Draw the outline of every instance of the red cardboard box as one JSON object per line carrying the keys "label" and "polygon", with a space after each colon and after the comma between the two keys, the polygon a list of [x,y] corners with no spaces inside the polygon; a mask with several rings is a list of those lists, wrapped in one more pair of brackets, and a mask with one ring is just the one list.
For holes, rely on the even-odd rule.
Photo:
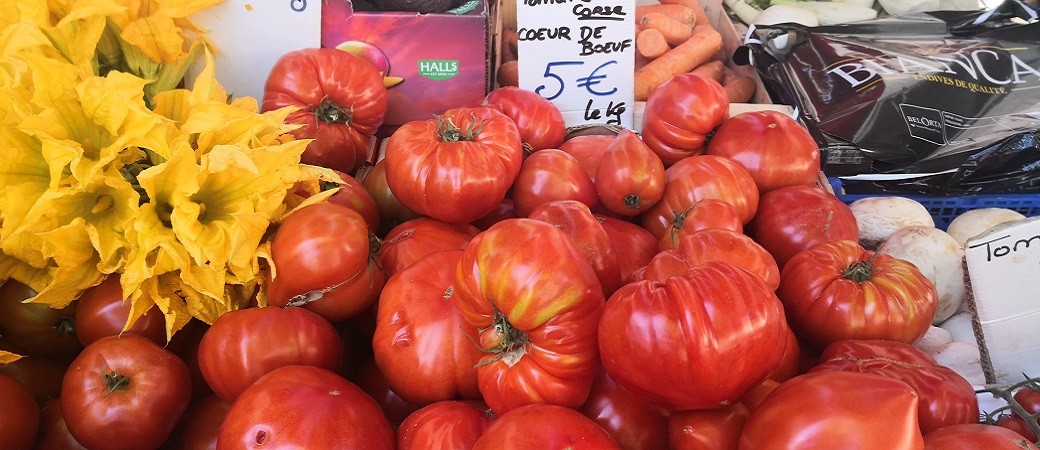
{"label": "red cardboard box", "polygon": [[350,0],[331,0],[322,5],[321,47],[335,48],[347,42],[356,41],[352,45],[366,47],[365,52],[381,52],[389,63],[386,72],[389,86],[399,78],[400,82],[388,88],[389,104],[384,124],[391,128],[410,121],[428,119],[451,108],[478,105],[491,87],[491,63],[494,59],[490,44],[493,40],[495,18],[486,0],[473,0],[448,13],[419,14],[412,12],[354,12]]}

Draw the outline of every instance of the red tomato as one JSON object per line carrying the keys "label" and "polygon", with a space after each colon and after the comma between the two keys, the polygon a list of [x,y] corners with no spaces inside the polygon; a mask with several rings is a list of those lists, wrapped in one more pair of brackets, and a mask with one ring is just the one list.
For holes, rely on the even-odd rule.
{"label": "red tomato", "polygon": [[587,450],[608,450],[621,448],[603,429],[590,419],[572,409],[559,406],[542,404],[533,404],[519,407],[504,414],[494,420],[474,446],[472,450],[546,450],[550,449]]}
{"label": "red tomato", "polygon": [[194,400],[176,428],[173,436],[168,443],[171,448],[182,450],[215,450],[220,427],[227,415],[231,405],[214,394]]}
{"label": "red tomato", "polygon": [[8,376],[0,375],[0,399],[4,399],[0,405],[0,442],[5,448],[18,449],[29,449],[33,447],[40,425],[40,410],[34,398],[22,384]]}
{"label": "red tomato", "polygon": [[468,223],[484,216],[493,210],[505,197],[520,169],[523,158],[519,132],[510,118],[491,107],[453,108],[435,119],[406,123],[396,130],[387,142],[385,160],[388,185],[400,202],[413,211],[450,223]]}
{"label": "red tomato", "polygon": [[642,215],[642,225],[659,239],[664,236],[674,220],[677,211],[688,211],[701,200],[712,199],[724,201],[735,208],[742,223],[746,223],[754,217],[759,203],[758,193],[753,180],[745,169],[728,159],[711,155],[700,155],[686,158],[670,167],[666,171],[665,193],[662,199]]}
{"label": "red tomato", "polygon": [[46,403],[40,410],[40,429],[34,450],[85,450],[87,449],[78,443],[69,431],[62,412],[60,403],[60,399],[55,399]]}
{"label": "red tomato", "polygon": [[1022,387],[1013,394],[1013,398],[1030,414],[1040,414],[1040,385],[1034,385],[1027,385]]}
{"label": "red tomato", "polygon": [[441,401],[424,407],[408,416],[398,429],[397,440],[397,450],[471,450],[491,421],[487,414],[470,403],[455,401]]}
{"label": "red tomato", "polygon": [[74,301],[64,308],[56,309],[41,303],[23,303],[23,301],[38,295],[33,289],[13,279],[0,282],[0,333],[24,355],[47,357],[72,357],[83,348],[75,333],[75,315],[78,302]]}
{"label": "red tomato", "polygon": [[470,224],[450,224],[428,217],[421,217],[404,222],[390,230],[380,245],[379,260],[388,277],[399,272],[428,254],[441,250],[456,249],[463,249],[468,243],[480,230]]}
{"label": "red tomato", "polygon": [[740,113],[727,119],[718,128],[707,145],[707,153],[732,159],[747,169],[755,182],[761,194],[784,186],[799,185],[814,186],[819,178],[821,157],[818,146],[808,131],[789,115],[776,111],[765,110]]}
{"label": "red tomato", "polygon": [[947,426],[926,434],[924,438],[924,448],[928,450],[1035,450],[1039,448],[1033,443],[1028,441],[1018,434],[1006,428],[977,423]]}
{"label": "red tomato", "polygon": [[657,252],[657,239],[647,230],[635,224],[615,218],[601,215],[595,215],[608,235],[619,263],[619,267],[623,279],[627,279],[634,272],[648,263]]}
{"label": "red tomato", "polygon": [[[639,281],[625,285],[608,299],[599,327],[598,339],[603,367],[619,385],[671,409],[712,409],[736,402],[745,391],[763,381],[779,364],[787,335],[782,306],[762,279],[740,268],[722,262],[710,262],[689,269],[681,276],[671,277],[664,281]],[[659,349],[669,349],[670,357],[662,359]]]}
{"label": "red tomato", "polygon": [[476,345],[477,333],[468,327],[452,298],[455,268],[461,258],[463,249],[433,252],[389,279],[380,297],[377,324],[372,343],[376,362],[392,390],[410,403],[424,405],[438,401],[462,398],[480,398],[475,367],[483,355]]}
{"label": "red tomato", "polygon": [[850,208],[835,196],[817,187],[799,186],[789,186],[772,191],[763,195],[759,203],[759,211],[744,231],[772,254],[781,270],[794,255],[819,243],[838,240],[859,240],[858,225]]}
{"label": "red tomato", "polygon": [[729,450],[737,448],[740,436],[749,414],[748,409],[739,402],[719,409],[674,411],[669,415],[668,426],[669,441],[673,450]]}
{"label": "red tomato", "polygon": [[419,214],[409,209],[401,203],[387,185],[385,159],[379,161],[366,170],[361,171],[364,175],[359,175],[362,185],[375,201],[380,219],[380,231],[378,235],[382,236],[393,227],[405,221],[420,217]]}
{"label": "red tomato", "polygon": [[782,359],[780,365],[770,374],[769,378],[778,382],[782,382],[801,374],[806,371],[803,367],[803,361],[804,357],[798,337],[794,334],[793,330],[788,327],[786,341]]}
{"label": "red tomato", "polygon": [[345,183],[339,184],[332,184],[327,186],[329,189],[338,187],[340,189],[327,200],[332,203],[337,203],[352,209],[360,214],[364,219],[370,232],[374,233],[378,233],[380,224],[380,219],[378,206],[373,198],[359,181],[353,177],[343,172],[335,171]]}
{"label": "red tomato", "polygon": [[375,362],[374,358],[369,358],[362,366],[356,378],[357,384],[370,396],[375,399],[383,414],[389,421],[392,427],[396,429],[410,415],[422,406],[409,403],[403,399],[389,387],[386,379]]}
{"label": "red tomato", "polygon": [[681,74],[670,79],[652,91],[646,103],[643,122],[642,135],[645,142],[661,159],[667,167],[687,157],[704,153],[707,136],[724,122],[729,113],[729,101],[725,89],[715,80],[696,74]]}
{"label": "red tomato", "polygon": [[325,48],[308,48],[285,53],[273,66],[265,84],[262,111],[270,111],[288,106],[299,108],[285,118],[286,122],[303,125],[292,132],[299,139],[315,139],[309,144],[302,157],[301,162],[347,172],[351,171],[368,158],[371,137],[383,122],[387,107],[388,95],[383,83],[383,77],[370,63],[347,52]]}
{"label": "red tomato", "polygon": [[529,403],[549,403],[575,408],[584,403],[593,382],[598,365],[598,353],[595,339],[597,324],[604,305],[603,292],[595,272],[576,248],[567,234],[548,223],[529,219],[510,219],[499,223],[477,236],[466,248],[455,275],[455,301],[470,327],[480,331],[480,346],[487,353],[477,368],[480,393],[494,412],[501,413]]}
{"label": "red tomato", "polygon": [[635,133],[626,129],[621,131],[617,137],[606,149],[597,168],[595,186],[599,200],[608,211],[622,216],[631,217],[639,215],[661,199],[664,193],[665,175],[664,166],[659,157],[649,149]]}
{"label": "red tomato", "polygon": [[375,256],[378,249],[372,245],[374,238],[369,232],[363,218],[350,208],[330,203],[319,203],[297,210],[282,222],[272,240],[271,253],[275,274],[268,286],[268,296],[273,306],[301,305],[332,322],[341,321],[358,315],[374,303],[385,281],[385,275]]}
{"label": "red tomato", "polygon": [[617,138],[613,135],[580,135],[567,140],[561,145],[559,149],[569,154],[575,158],[586,172],[594,183],[598,168],[607,147]]}
{"label": "red tomato", "polygon": [[65,373],[70,365],[72,358],[49,358],[34,356],[28,356],[8,364],[0,364],[0,375],[5,375],[18,381],[32,394],[39,404],[43,404],[60,396],[62,381]]}
{"label": "red tomato", "polygon": [[1023,437],[1030,442],[1037,442],[1038,438],[1036,434],[1022,418],[1016,415],[1003,415],[997,420],[997,425],[1013,431]]}
{"label": "red tomato", "polygon": [[605,371],[600,370],[586,403],[579,409],[581,413],[590,418],[610,434],[613,439],[623,448],[640,449],[669,449],[668,428],[668,411],[625,389],[612,380]]}
{"label": "red tomato", "polygon": [[79,300],[76,315],[75,331],[80,341],[84,346],[106,337],[129,333],[141,335],[160,345],[165,345],[167,341],[164,315],[156,305],[152,307],[127,330],[123,332],[131,311],[130,299],[124,299],[119,277],[113,274],[97,285],[84,291]]}
{"label": "red tomato", "polygon": [[494,90],[485,97],[484,104],[501,112],[513,120],[518,129],[522,143],[530,147],[530,151],[558,148],[564,140],[566,127],[562,114],[554,104],[543,97],[533,92],[515,87],[502,87]]}
{"label": "red tomato", "polygon": [[849,339],[882,339],[912,344],[921,338],[929,327],[937,306],[937,294],[934,284],[911,263],[886,255],[866,250],[854,240],[823,242],[798,254],[783,269],[777,294],[783,303],[792,329],[815,347],[823,348],[837,341]]}
{"label": "red tomato", "polygon": [[821,355],[820,362],[809,372],[828,371],[848,371],[878,374],[905,382],[912,387],[919,397],[919,422],[922,433],[927,434],[940,428],[963,423],[976,423],[979,419],[978,399],[971,384],[956,372],[935,362],[932,358],[911,345],[898,342],[879,340],[847,340],[836,342],[826,347]]}
{"label": "red tomato", "polygon": [[923,450],[923,439],[917,423],[917,396],[911,387],[900,381],[879,375],[849,372],[818,372],[798,376],[778,386],[751,414],[741,434],[739,450],[802,450],[806,449]]}
{"label": "red tomato", "polygon": [[167,440],[176,424],[189,405],[191,398],[190,374],[185,364],[176,356],[146,338],[132,334],[101,338],[87,346],[73,362],[63,380],[61,400],[61,407],[69,430],[78,442],[88,448],[100,450],[119,449],[136,450],[157,449]]}
{"label": "red tomato", "polygon": [[663,281],[672,276],[680,276],[690,268],[713,261],[724,262],[746,270],[760,277],[769,289],[775,291],[780,283],[780,274],[775,262],[769,253],[747,236],[730,230],[722,229],[704,229],[684,236],[676,249],[661,251],[642,269],[632,275],[631,280],[648,280]]}
{"label": "red tomato", "polygon": [[592,213],[585,205],[575,201],[565,200],[560,200],[544,204],[532,211],[528,218],[549,223],[562,230],[572,239],[575,247],[584,257],[595,270],[605,295],[609,296],[623,284],[619,263],[610,239],[600,223]]}
{"label": "red tomato", "polygon": [[207,331],[200,342],[198,353],[199,366],[206,381],[218,396],[228,402],[233,402],[246,388],[265,374],[279,367],[290,365],[311,365],[336,371],[340,366],[343,356],[343,345],[337,332],[330,323],[315,313],[296,307],[282,308],[269,306],[243,309],[226,313],[220,316]]}
{"label": "red tomato", "polygon": [[739,233],[743,233],[743,223],[736,209],[725,201],[713,199],[705,199],[697,202],[684,211],[677,211],[671,220],[666,232],[662,234],[658,244],[658,250],[662,251],[676,248],[683,237],[701,230],[714,229],[723,229]]}
{"label": "red tomato", "polygon": [[741,397],[740,403],[746,407],[749,414],[753,413],[761,404],[776,388],[780,386],[781,382],[773,379],[767,379],[758,385],[751,388]]}
{"label": "red tomato", "polygon": [[283,366],[263,376],[242,393],[232,405],[220,429],[217,444],[219,449],[276,448],[323,449],[339,448],[393,449],[395,445],[394,433],[375,401],[356,385],[328,370],[311,366]]}
{"label": "red tomato", "polygon": [[560,150],[547,149],[533,153],[524,160],[520,171],[513,183],[511,194],[514,204],[514,210],[519,217],[528,217],[533,210],[543,204],[558,200],[572,200],[580,202],[591,208],[598,204],[595,185],[572,156]]}

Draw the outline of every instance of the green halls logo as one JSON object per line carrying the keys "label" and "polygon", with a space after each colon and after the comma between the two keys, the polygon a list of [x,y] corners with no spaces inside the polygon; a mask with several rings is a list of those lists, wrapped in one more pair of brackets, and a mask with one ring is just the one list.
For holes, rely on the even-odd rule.
{"label": "green halls logo", "polygon": [[435,80],[444,80],[452,78],[459,74],[459,65],[458,60],[418,60],[418,71],[421,76]]}

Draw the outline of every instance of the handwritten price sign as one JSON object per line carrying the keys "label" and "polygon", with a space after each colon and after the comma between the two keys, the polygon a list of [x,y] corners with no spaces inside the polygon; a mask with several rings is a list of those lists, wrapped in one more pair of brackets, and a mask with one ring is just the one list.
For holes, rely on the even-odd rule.
{"label": "handwritten price sign", "polygon": [[568,126],[584,124],[612,124],[633,128],[633,94],[635,7],[635,0],[518,0],[517,16],[519,40],[518,47],[520,87],[538,93],[555,104],[561,111]]}
{"label": "handwritten price sign", "polygon": [[[321,14],[321,2],[316,0],[290,0],[268,1],[246,0],[229,0],[220,3],[200,14],[193,16],[192,20],[210,31],[209,35],[219,52],[219,62],[216,67],[216,76],[223,86],[236,97],[249,96],[261,101],[267,76],[277,59],[286,52],[300,49],[320,46]],[[200,63],[192,67],[186,79],[191,82],[202,68]]]}

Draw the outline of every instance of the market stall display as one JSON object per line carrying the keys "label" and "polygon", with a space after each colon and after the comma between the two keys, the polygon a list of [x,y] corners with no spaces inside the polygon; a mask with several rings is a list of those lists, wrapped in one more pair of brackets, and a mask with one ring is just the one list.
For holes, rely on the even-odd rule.
{"label": "market stall display", "polygon": [[[978,445],[1036,448],[1040,407],[1040,345],[1031,333],[1040,308],[1028,283],[1039,258],[1037,220],[1004,208],[943,218],[913,196],[847,192],[826,173],[829,153],[802,105],[771,104],[776,73],[738,65],[731,59],[741,41],[720,2],[683,0],[568,5],[579,37],[598,36],[584,21],[617,20],[633,26],[630,37],[592,47],[632,55],[634,70],[584,80],[632,83],[631,127],[614,122],[622,114],[585,115],[580,126],[543,90],[492,84],[511,62],[523,81],[526,30],[512,29],[508,5],[495,2],[346,2],[327,9],[325,45],[262,56],[271,66],[260,99],[225,90],[219,44],[193,19],[230,4],[212,0],[183,3],[34,1],[16,3],[0,19],[0,147],[10,163],[0,164],[0,448],[164,449],[169,448],[566,448],[576,441],[594,449],[933,448]],[[417,31],[438,19],[481,34],[456,56],[436,56]],[[358,38],[360,32],[387,31],[390,22],[404,27],[393,48]],[[522,0],[521,7],[551,7],[550,1]],[[1012,73],[1033,83],[1031,65]]]}

